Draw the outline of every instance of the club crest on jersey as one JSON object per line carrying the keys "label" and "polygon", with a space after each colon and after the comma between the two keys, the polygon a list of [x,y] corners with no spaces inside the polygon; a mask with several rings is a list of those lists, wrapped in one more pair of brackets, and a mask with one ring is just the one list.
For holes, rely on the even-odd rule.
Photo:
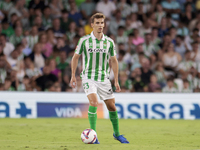
{"label": "club crest on jersey", "polygon": [[94,53],[98,52],[102,53],[106,53],[106,49],[95,49],[89,48],[88,51],[90,53]]}

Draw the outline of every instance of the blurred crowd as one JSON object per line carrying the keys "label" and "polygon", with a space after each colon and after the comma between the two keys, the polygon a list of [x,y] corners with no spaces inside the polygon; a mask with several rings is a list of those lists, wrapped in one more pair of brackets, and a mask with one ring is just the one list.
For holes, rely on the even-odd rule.
{"label": "blurred crowd", "polygon": [[[79,76],[82,69],[81,58],[78,65],[77,72],[77,86],[74,90],[69,86],[71,71],[71,59],[80,37],[91,33],[90,18],[95,12],[101,12],[106,16],[104,34],[108,35],[115,41],[118,61],[119,61],[119,82],[123,92],[166,92],[170,93],[181,92],[187,93],[196,92],[200,92],[200,1],[196,0],[111,0],[0,0],[0,91],[54,91],[59,92],[63,91],[72,92],[84,92],[81,80]],[[114,76],[111,69],[110,78],[112,85]]]}

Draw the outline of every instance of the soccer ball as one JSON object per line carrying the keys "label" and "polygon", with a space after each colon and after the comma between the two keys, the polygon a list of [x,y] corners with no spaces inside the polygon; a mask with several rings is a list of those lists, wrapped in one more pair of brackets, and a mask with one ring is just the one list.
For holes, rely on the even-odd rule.
{"label": "soccer ball", "polygon": [[87,144],[92,144],[96,141],[97,137],[97,136],[96,132],[92,129],[85,129],[81,134],[81,138],[84,143]]}

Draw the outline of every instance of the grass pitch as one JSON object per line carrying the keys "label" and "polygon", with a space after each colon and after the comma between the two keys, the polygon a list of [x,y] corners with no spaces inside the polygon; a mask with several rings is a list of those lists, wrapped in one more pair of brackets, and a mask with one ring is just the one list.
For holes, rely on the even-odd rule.
{"label": "grass pitch", "polygon": [[0,150],[69,150],[138,150],[200,150],[200,120],[191,121],[179,120],[120,120],[120,133],[125,135],[125,137],[129,140],[130,144],[122,144],[112,138],[112,130],[111,121],[104,119],[97,119],[97,128],[98,138],[101,144],[97,145],[93,144],[83,144],[80,138],[81,132],[85,129],[89,127],[88,119],[18,119],[6,119],[0,119]]}

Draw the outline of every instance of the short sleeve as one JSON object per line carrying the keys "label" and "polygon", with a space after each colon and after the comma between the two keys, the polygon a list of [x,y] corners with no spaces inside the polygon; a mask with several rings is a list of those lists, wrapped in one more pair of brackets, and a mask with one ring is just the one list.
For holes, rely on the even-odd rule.
{"label": "short sleeve", "polygon": [[116,51],[114,42],[112,41],[110,41],[110,46],[109,50],[110,56],[115,56],[116,55]]}
{"label": "short sleeve", "polygon": [[83,50],[82,46],[83,42],[83,39],[81,38],[78,43],[75,50],[75,53],[81,55]]}

